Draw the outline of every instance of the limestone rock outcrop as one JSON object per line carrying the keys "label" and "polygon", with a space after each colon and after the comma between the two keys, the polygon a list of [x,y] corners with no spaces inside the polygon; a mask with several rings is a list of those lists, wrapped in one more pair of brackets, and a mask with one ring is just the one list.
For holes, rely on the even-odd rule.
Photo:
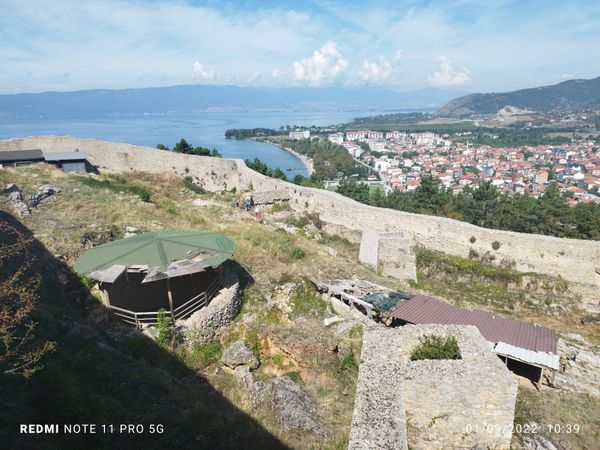
{"label": "limestone rock outcrop", "polygon": [[258,359],[250,349],[245,344],[242,340],[237,340],[230,345],[223,353],[220,361],[227,366],[233,369],[239,366],[245,365],[253,369],[257,369],[260,363]]}

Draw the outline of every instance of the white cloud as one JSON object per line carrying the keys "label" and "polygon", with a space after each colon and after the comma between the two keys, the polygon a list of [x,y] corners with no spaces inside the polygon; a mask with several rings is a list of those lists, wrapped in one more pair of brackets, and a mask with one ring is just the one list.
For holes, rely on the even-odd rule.
{"label": "white cloud", "polygon": [[348,68],[349,64],[338,50],[335,42],[328,41],[320,49],[313,52],[312,56],[293,63],[293,76],[295,81],[304,82],[314,86],[326,84],[333,81]]}
{"label": "white cloud", "polygon": [[192,75],[192,81],[211,81],[215,79],[215,71],[207,68],[203,65],[197,61],[193,64]]}
{"label": "white cloud", "polygon": [[379,56],[377,63],[366,60],[363,63],[360,75],[361,80],[365,83],[378,85],[390,82],[398,76],[400,68],[400,62],[402,54],[401,50],[398,50],[395,54],[393,58],[389,60],[382,56]]}
{"label": "white cloud", "polygon": [[271,76],[274,78],[279,78],[282,74],[282,72],[281,71],[277,69],[273,69],[271,73]]}
{"label": "white cloud", "polygon": [[428,81],[435,86],[461,86],[470,83],[471,79],[471,74],[470,70],[464,67],[459,70],[454,69],[449,58],[445,56],[440,56],[438,59],[437,71],[432,75],[428,77]]}

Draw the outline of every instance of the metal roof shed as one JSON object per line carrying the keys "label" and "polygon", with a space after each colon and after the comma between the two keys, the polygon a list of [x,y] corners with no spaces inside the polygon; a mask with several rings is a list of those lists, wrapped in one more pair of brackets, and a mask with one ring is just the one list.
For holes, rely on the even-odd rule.
{"label": "metal roof shed", "polygon": [[31,150],[1,151],[0,152],[0,166],[11,166],[16,167],[24,165],[27,165],[44,161],[42,150],[38,149],[33,149]]}
{"label": "metal roof shed", "polygon": [[115,314],[125,321],[139,326],[143,323],[155,323],[160,308],[169,309],[174,320],[187,316],[209,303],[222,286],[220,265],[234,254],[234,243],[221,233],[210,232],[167,231],[147,233],[107,243],[91,249],[84,253],[76,262],[75,269],[80,274],[89,276],[99,281],[105,304]]}
{"label": "metal roof shed", "polygon": [[67,152],[44,152],[44,158],[47,163],[54,165],[67,173],[71,172],[82,173],[88,172],[87,171],[85,152],[73,151]]}
{"label": "metal roof shed", "polygon": [[482,335],[492,344],[495,352],[500,355],[540,368],[546,367],[555,370],[559,369],[559,357],[557,353],[556,338],[554,330],[513,319],[498,316],[486,311],[461,309],[437,299],[423,295],[416,295],[410,300],[398,306],[389,316],[411,324],[444,324],[473,325],[477,327]]}

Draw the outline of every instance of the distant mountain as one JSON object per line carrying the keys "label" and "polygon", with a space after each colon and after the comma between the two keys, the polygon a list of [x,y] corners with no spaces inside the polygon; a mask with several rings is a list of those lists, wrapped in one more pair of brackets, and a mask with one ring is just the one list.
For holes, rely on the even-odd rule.
{"label": "distant mountain", "polygon": [[426,89],[409,92],[397,92],[389,89],[369,87],[345,88],[272,88],[200,85],[183,85],[168,87],[113,90],[89,90],[66,92],[50,92],[31,94],[0,95],[0,118],[69,118],[104,117],[108,116],[175,113],[202,111],[241,111],[264,110],[300,111],[345,111],[427,109],[432,110],[438,108],[451,99],[465,92],[448,89]]}
{"label": "distant mountain", "polygon": [[494,114],[508,106],[528,110],[542,112],[579,110],[592,108],[600,108],[600,77],[588,80],[581,79],[565,81],[554,85],[520,90],[506,93],[476,93],[453,99],[434,114],[441,117],[465,117],[482,114]]}

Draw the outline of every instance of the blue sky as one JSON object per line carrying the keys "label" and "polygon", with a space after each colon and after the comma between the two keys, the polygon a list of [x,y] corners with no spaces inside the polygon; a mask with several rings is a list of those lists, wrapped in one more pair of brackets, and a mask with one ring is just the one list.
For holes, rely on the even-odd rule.
{"label": "blue sky", "polygon": [[54,90],[141,87],[199,83],[268,86],[382,86],[404,91],[429,87],[452,87],[467,91],[502,91],[554,83],[571,78],[592,78],[600,75],[600,1],[467,1],[273,1],[172,1],[0,0],[0,93],[35,92]]}

